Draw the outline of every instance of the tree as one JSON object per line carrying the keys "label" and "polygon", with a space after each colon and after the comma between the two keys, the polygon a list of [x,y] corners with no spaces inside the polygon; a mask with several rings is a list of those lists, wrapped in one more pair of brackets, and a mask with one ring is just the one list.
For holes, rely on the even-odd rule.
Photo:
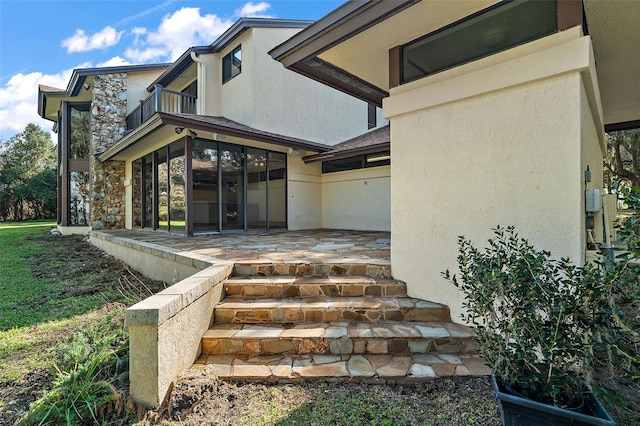
{"label": "tree", "polygon": [[56,161],[56,149],[51,140],[50,134],[34,124],[28,124],[23,132],[16,135],[5,141],[0,141],[0,220],[18,220],[35,219],[55,217],[56,207],[56,186],[57,182]]}
{"label": "tree", "polygon": [[618,181],[627,186],[640,187],[640,129],[633,129],[606,133],[607,147],[608,152],[604,162],[605,168],[609,172],[610,178],[608,184],[610,188]]}

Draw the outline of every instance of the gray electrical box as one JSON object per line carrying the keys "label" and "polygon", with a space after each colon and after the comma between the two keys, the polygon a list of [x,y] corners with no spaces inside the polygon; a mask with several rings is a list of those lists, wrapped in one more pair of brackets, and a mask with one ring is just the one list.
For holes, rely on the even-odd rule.
{"label": "gray electrical box", "polygon": [[590,190],[585,190],[585,211],[594,213],[596,212],[600,212],[602,208],[602,199],[600,195],[600,189],[594,189]]}

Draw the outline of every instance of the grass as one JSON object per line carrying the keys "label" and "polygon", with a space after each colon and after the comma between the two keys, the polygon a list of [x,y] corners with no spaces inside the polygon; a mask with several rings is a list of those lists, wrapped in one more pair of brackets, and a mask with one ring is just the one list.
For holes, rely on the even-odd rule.
{"label": "grass", "polygon": [[[115,285],[106,285],[111,279],[112,270],[107,267],[108,259],[98,251],[89,253],[104,261],[97,265],[87,262],[86,256],[80,256],[75,243],[82,240],[82,236],[59,237],[49,235],[48,230],[56,225],[52,220],[38,222],[12,223],[0,223],[0,292],[3,296],[0,300],[0,330],[5,331],[15,327],[22,327],[45,322],[70,318],[101,306],[108,301],[117,301],[119,294]],[[77,278],[82,276],[82,282],[78,285]]]}
{"label": "grass", "polygon": [[125,302],[132,302],[164,287],[163,283],[140,280],[122,264],[84,241],[82,236],[54,236],[48,231],[55,225],[53,221],[0,223],[0,289],[3,295],[0,299],[0,424],[12,424],[24,415],[19,424],[91,424],[110,419],[118,419],[117,424],[128,424],[137,406],[126,399],[128,391],[128,336],[123,327]]}

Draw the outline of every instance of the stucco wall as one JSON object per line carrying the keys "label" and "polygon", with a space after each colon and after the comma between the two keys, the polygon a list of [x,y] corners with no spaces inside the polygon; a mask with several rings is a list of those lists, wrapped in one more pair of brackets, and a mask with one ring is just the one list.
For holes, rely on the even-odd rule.
{"label": "stucco wall", "polygon": [[463,296],[440,275],[443,270],[456,270],[457,238],[462,235],[480,245],[484,245],[495,225],[515,225],[520,234],[538,247],[550,250],[555,257],[567,256],[579,263],[583,263],[585,250],[584,171],[585,161],[597,161],[598,136],[592,123],[598,122],[598,110],[585,108],[583,80],[591,76],[592,54],[589,38],[581,38],[544,50],[446,80],[440,76],[434,84],[427,78],[407,85],[385,101],[385,112],[391,123],[392,171],[391,188],[392,246],[392,268],[394,276],[407,282],[409,295],[450,305],[453,320],[460,320]]}
{"label": "stucco wall", "polygon": [[[288,70],[269,56],[268,51],[297,33],[300,29],[272,28],[251,28],[219,53],[200,55],[199,59],[204,63],[204,69],[199,69],[198,81],[205,84],[206,99],[203,106],[203,113],[216,116],[220,115],[258,129],[328,144],[335,144],[354,137],[367,131],[367,105],[363,102]],[[222,58],[240,44],[242,45],[242,72],[222,85],[221,77]],[[381,116],[378,125],[384,125],[384,120]]]}
{"label": "stucco wall", "polygon": [[[595,114],[590,105],[587,91],[583,82],[580,93],[581,123],[582,157],[581,161],[583,170],[589,169],[591,173],[591,182],[585,184],[585,189],[599,189],[604,203],[603,174],[603,152],[599,143],[598,132],[596,125],[593,118]],[[596,243],[603,243],[605,240],[603,233],[604,214],[596,214],[594,217],[594,228],[593,232]]]}
{"label": "stucco wall", "polygon": [[137,72],[127,73],[126,83],[127,105],[127,114],[128,114],[139,105],[139,101],[146,99],[150,94],[146,89],[162,72],[160,69],[159,71]]}
{"label": "stucco wall", "polygon": [[367,230],[390,231],[391,226],[390,211],[390,165],[371,168],[331,173],[322,175],[322,228],[333,229]]}
{"label": "stucco wall", "polygon": [[287,202],[288,218],[288,230],[315,229],[322,227],[322,209],[323,203],[322,194],[321,171],[321,164],[317,163],[305,164],[302,159],[303,153],[298,152],[287,155],[288,167],[288,198]]}

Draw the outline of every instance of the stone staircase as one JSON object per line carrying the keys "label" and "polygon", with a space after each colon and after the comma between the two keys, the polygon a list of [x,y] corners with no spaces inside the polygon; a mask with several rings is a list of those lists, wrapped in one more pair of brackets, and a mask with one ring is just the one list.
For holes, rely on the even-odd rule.
{"label": "stone staircase", "polygon": [[470,328],[451,322],[448,306],[407,297],[405,283],[391,278],[389,265],[353,263],[328,264],[288,263],[279,264],[246,262],[235,264],[233,275],[224,282],[225,298],[214,308],[214,324],[202,337],[202,355],[196,363],[210,365],[219,378],[230,380],[257,380],[271,382],[290,382],[312,378],[330,380],[363,380],[373,382],[409,382],[455,375],[484,375],[490,373],[475,352],[476,346],[473,332]]}

